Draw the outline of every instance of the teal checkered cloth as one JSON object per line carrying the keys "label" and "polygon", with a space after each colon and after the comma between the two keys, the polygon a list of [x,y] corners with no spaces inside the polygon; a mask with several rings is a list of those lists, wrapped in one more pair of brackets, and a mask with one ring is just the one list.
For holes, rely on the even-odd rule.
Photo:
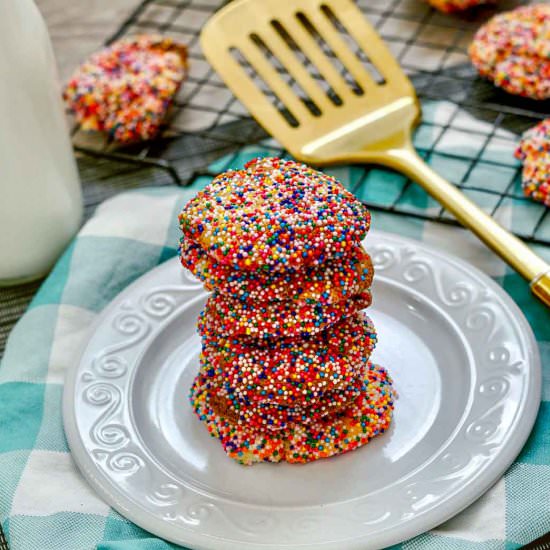
{"label": "teal checkered cloth", "polygon": [[[62,426],[61,403],[65,370],[75,366],[83,344],[89,336],[93,319],[122,289],[155,266],[176,255],[179,236],[176,214],[197,189],[157,188],[124,193],[102,204],[55,266],[26,313],[11,334],[0,370],[0,519],[12,550],[156,550],[176,548],[124,519],[101,500],[81,477],[70,455]],[[550,531],[550,314],[530,293],[527,284],[467,231],[439,224],[374,212],[373,227],[421,240],[450,251],[481,268],[508,291],[529,319],[541,349],[544,372],[543,401],[534,431],[516,462],[491,490],[461,514],[430,532],[395,547],[406,549],[514,549]],[[374,169],[355,191],[362,199],[391,202],[404,185],[402,176]],[[427,210],[435,206],[418,186],[411,186],[401,199],[413,210]],[[485,186],[500,186],[507,168],[489,170],[480,159],[477,176]],[[236,158],[219,160],[214,168],[239,167],[251,158],[267,152],[260,146],[248,148]],[[445,176],[453,179],[461,164],[451,157],[434,155],[428,160]],[[491,155],[509,159],[511,175],[517,172],[511,153],[514,139],[501,137],[501,144],[489,150]],[[347,185],[354,186],[362,172],[352,167],[340,167],[330,171]],[[526,217],[511,204],[504,207],[500,221],[509,226]],[[417,142],[434,138],[421,128],[416,137]],[[193,187],[202,187],[209,178],[199,178]],[[550,249],[539,248],[539,252],[550,260]]]}

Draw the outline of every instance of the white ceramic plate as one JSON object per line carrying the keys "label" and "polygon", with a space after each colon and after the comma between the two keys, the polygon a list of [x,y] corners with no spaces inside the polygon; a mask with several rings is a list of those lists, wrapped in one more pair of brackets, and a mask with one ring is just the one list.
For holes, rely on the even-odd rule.
{"label": "white ceramic plate", "polygon": [[375,262],[374,306],[369,310],[380,337],[374,360],[389,369],[399,393],[392,429],[363,448],[341,456],[305,465],[267,464],[244,467],[226,457],[220,445],[193,414],[186,395],[198,367],[200,344],[194,324],[206,297],[201,285],[179,266],[174,258],[137,280],[103,311],[79,363],[70,373],[65,388],[64,421],[73,456],[89,482],[108,503],[138,525],[166,539],[196,549],[260,549],[379,548],[404,540],[436,526],[469,505],[498,479],[520,451],[533,425],[540,400],[540,361],[534,337],[520,310],[496,284],[472,266],[421,244],[392,235],[372,232],[365,243]]}

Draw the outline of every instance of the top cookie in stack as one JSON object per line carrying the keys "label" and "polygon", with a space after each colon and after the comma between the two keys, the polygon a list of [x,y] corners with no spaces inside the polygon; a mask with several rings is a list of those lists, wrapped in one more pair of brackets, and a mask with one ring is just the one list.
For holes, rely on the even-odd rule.
{"label": "top cookie in stack", "polygon": [[[365,207],[335,179],[299,163],[272,158],[249,161],[244,170],[224,172],[188,204],[179,217],[183,234],[181,263],[204,281],[207,288],[216,291],[208,306],[225,317],[225,326],[235,325],[236,332],[269,338],[276,338],[309,334],[321,331],[344,315],[365,307],[370,303],[369,289],[372,278],[372,263],[360,244],[369,229],[370,216]],[[259,319],[251,318],[249,309],[252,303]],[[245,317],[251,321],[247,324],[243,323]],[[347,302],[354,295],[356,300]]]}
{"label": "top cookie in stack", "polygon": [[195,411],[232,457],[244,463],[285,460],[303,462],[353,449],[384,430],[390,422],[393,396],[386,372],[367,363],[376,341],[373,324],[360,311],[369,305],[373,268],[369,257],[360,244],[369,229],[370,215],[363,205],[335,179],[294,161],[267,158],[251,161],[241,170],[224,172],[187,204],[179,216],[182,232],[181,261],[213,291],[201,315],[199,327],[203,342],[201,369],[190,394]]}

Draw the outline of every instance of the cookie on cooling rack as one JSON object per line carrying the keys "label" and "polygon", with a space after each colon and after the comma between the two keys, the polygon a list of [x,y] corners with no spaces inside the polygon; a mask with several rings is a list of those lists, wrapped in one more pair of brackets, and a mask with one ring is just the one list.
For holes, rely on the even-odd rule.
{"label": "cookie on cooling rack", "polygon": [[538,100],[550,99],[550,4],[537,4],[521,7],[495,16],[478,30],[469,49],[471,61],[481,75],[491,80],[494,84],[510,93]]}
{"label": "cookie on cooling rack", "polygon": [[141,35],[121,39],[93,55],[76,70],[65,87],[64,98],[68,107],[75,115],[81,129],[107,132],[115,141],[125,143],[151,139],[157,134],[174,96],[186,75],[187,65],[187,50],[185,46],[169,38],[158,35]]}
{"label": "cookie on cooling rack", "polygon": [[443,12],[448,13],[458,12],[467,10],[473,8],[477,6],[489,4],[493,4],[496,0],[428,0],[429,4],[435,8]]}
{"label": "cookie on cooling rack", "polygon": [[516,157],[523,162],[522,185],[525,195],[536,201],[541,202],[547,206],[550,206],[550,118],[542,121],[538,124],[524,133],[515,154]]}

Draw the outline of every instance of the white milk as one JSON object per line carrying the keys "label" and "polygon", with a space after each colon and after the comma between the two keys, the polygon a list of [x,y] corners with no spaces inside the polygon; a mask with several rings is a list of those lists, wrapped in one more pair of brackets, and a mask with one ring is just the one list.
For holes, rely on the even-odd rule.
{"label": "white milk", "polygon": [[82,202],[79,181],[63,108],[53,52],[45,24],[33,0],[0,0],[0,285],[38,277],[48,271],[78,229],[82,215]]}

